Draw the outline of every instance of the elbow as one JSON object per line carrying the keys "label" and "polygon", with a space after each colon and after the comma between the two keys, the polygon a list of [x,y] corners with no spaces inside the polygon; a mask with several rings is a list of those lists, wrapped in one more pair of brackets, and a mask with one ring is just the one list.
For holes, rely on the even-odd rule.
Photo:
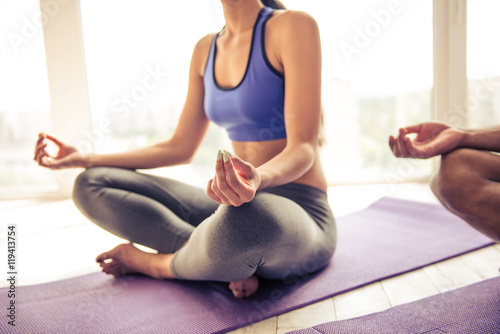
{"label": "elbow", "polygon": [[310,161],[314,161],[319,151],[318,146],[316,143],[306,142],[304,142],[300,145],[301,149],[300,147],[301,154],[305,157]]}
{"label": "elbow", "polygon": [[307,165],[306,169],[309,169],[314,163],[319,153],[318,144],[306,141],[302,141],[295,144],[291,143],[288,144],[287,147],[294,155],[299,155]]}
{"label": "elbow", "polygon": [[196,149],[190,149],[184,148],[186,149],[181,149],[178,153],[178,155],[177,164],[182,165],[186,165],[191,163],[194,159],[196,153]]}
{"label": "elbow", "polygon": [[182,157],[180,164],[185,165],[189,164],[193,161],[194,157],[194,153],[190,153],[192,154],[186,154],[186,155]]}
{"label": "elbow", "polygon": [[190,164],[193,160],[194,158],[194,154],[188,154],[187,152],[183,152],[174,156],[170,155],[171,156],[166,156],[159,167],[166,167],[173,166],[186,165]]}

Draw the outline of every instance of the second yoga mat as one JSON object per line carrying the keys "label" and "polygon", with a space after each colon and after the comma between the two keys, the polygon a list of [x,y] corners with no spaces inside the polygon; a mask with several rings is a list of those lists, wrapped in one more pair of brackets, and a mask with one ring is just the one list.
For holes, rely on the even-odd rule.
{"label": "second yoga mat", "polygon": [[289,334],[364,334],[368,333],[387,334],[494,334],[500,333],[500,277],[497,277],[410,303],[396,306],[385,311],[351,319],[331,322],[300,330],[289,332]]}
{"label": "second yoga mat", "polygon": [[[287,312],[368,284],[412,270],[492,244],[490,240],[472,229],[464,222],[440,206],[389,198],[383,198],[365,210],[338,219],[338,247],[333,259],[328,267],[310,276],[283,281],[262,281],[258,292],[250,298],[240,301],[233,297],[226,283],[206,282],[161,281],[139,276],[115,279],[104,274],[98,273],[40,285],[17,287],[16,302],[17,318],[15,327],[9,326],[5,320],[0,322],[0,332],[15,333],[202,333],[219,333],[242,327],[266,318]],[[0,289],[0,295],[6,295],[7,289]]]}

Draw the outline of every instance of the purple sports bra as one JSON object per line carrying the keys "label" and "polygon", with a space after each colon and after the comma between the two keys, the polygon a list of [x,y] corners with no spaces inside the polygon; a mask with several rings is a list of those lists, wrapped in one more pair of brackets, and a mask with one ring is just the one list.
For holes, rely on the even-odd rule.
{"label": "purple sports bra", "polygon": [[240,83],[235,88],[223,88],[216,81],[214,73],[214,60],[217,52],[216,41],[218,34],[214,36],[206,66],[204,76],[205,97],[204,106],[207,117],[212,121],[227,130],[229,137],[232,141],[262,141],[286,138],[284,119],[284,77],[269,62],[265,53],[264,42],[264,29],[266,21],[272,16],[273,10],[265,6],[260,12],[254,26],[250,51],[246,71]]}

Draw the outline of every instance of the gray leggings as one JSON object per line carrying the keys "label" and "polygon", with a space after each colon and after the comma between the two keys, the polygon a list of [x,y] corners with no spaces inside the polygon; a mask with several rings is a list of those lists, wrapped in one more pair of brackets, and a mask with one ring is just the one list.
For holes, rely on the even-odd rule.
{"label": "gray leggings", "polygon": [[313,272],[327,265],[334,252],[336,243],[336,230],[335,221],[327,201],[326,193],[319,189],[298,183],[292,183],[259,191],[252,201],[239,207],[219,205],[207,197],[204,190],[170,179],[140,173],[126,169],[103,167],[89,168],[78,176],[74,186],[73,197],[75,204],[84,215],[104,229],[126,240],[152,248],[162,253],[175,253],[170,267],[177,278],[189,280],[238,281],[254,274],[269,279],[284,279]]}

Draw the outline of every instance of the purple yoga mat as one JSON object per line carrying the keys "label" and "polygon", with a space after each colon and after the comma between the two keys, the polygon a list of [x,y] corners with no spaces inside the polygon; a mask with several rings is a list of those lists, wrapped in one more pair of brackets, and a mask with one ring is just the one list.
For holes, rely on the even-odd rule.
{"label": "purple yoga mat", "polygon": [[357,318],[327,323],[310,328],[288,332],[292,334],[363,334],[367,333],[388,334],[392,333],[403,334],[407,333],[418,334],[444,333],[483,334],[500,334],[500,276],[455,290],[433,296],[414,302],[394,307],[385,311]]}
{"label": "purple yoga mat", "polygon": [[[217,333],[229,331],[324,299],[383,279],[397,275],[492,244],[490,240],[471,228],[467,224],[438,205],[420,203],[388,198],[383,198],[365,210],[338,219],[338,245],[336,254],[328,267],[308,277],[297,278],[286,281],[261,281],[261,286],[255,295],[245,300],[238,300],[233,297],[226,283],[209,282],[161,281],[139,276],[116,279],[100,273],[44,284],[17,288],[16,299],[16,329],[8,325],[5,316],[0,317],[0,332],[26,333]],[[6,289],[0,289],[1,303],[0,307],[5,310]]]}

